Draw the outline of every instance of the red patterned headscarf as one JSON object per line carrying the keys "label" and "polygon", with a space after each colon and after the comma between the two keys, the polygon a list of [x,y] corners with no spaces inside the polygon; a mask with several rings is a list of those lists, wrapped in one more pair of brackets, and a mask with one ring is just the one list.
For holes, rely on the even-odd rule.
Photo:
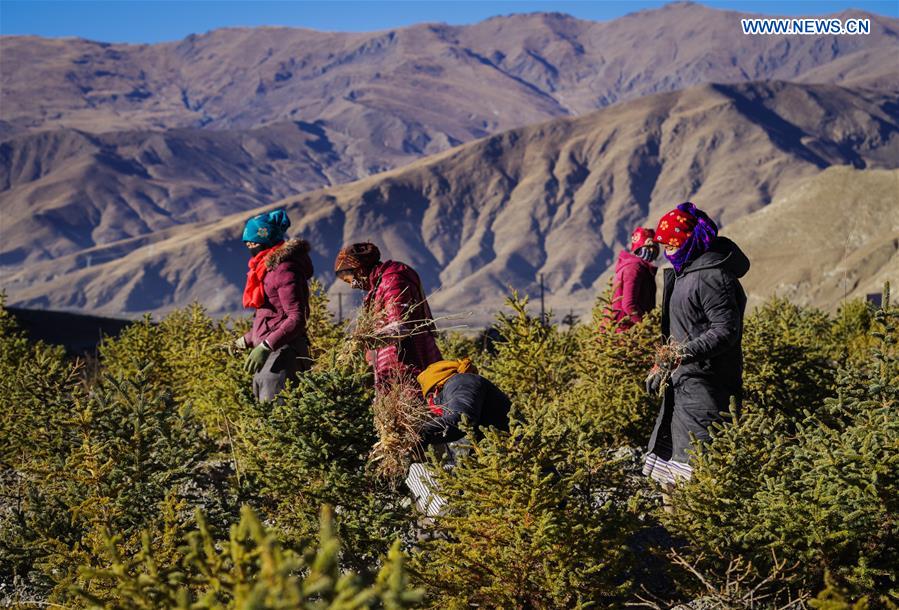
{"label": "red patterned headscarf", "polygon": [[717,237],[718,231],[717,225],[706,213],[699,209],[692,202],[684,202],[675,209],[665,214],[660,220],[656,231],[655,240],[660,243],[679,248],[676,252],[670,255],[666,252],[666,257],[678,273],[691,261],[707,251]]}
{"label": "red patterned headscarf", "polygon": [[683,245],[691,235],[698,221],[696,217],[689,213],[677,208],[662,216],[658,223],[654,238],[656,242],[665,245],[679,247]]}
{"label": "red patterned headscarf", "polygon": [[630,239],[631,243],[630,248],[631,252],[636,252],[639,248],[652,245],[654,236],[654,230],[646,227],[637,227],[633,232]]}

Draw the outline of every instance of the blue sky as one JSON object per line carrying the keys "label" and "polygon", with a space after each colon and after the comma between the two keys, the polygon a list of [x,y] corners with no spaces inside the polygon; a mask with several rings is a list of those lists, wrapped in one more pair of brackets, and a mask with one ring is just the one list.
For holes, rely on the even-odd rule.
{"label": "blue sky", "polygon": [[[316,1],[283,0],[279,1],[163,0],[0,0],[0,34],[31,34],[49,37],[76,36],[100,41],[140,43],[172,40],[222,27],[273,25],[300,27],[331,31],[370,31],[398,27],[423,22],[472,23],[492,16],[519,12],[554,11],[568,13],[583,19],[608,20],[633,11],[661,6],[666,2],[651,0],[562,1],[470,0]],[[709,0],[701,3],[712,7],[772,15],[815,16],[856,8],[894,17],[899,16],[899,0],[758,0]]]}

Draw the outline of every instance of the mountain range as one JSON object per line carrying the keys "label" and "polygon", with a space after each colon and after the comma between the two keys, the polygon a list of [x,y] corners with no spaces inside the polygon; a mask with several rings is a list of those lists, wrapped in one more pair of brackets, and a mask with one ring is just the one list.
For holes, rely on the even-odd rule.
{"label": "mountain range", "polygon": [[[331,286],[330,264],[340,244],[371,238],[389,255],[413,263],[423,275],[439,312],[497,308],[509,286],[533,292],[539,273],[544,275],[555,308],[583,310],[605,283],[609,264],[631,228],[690,198],[727,226],[807,188],[831,166],[849,166],[858,177],[899,166],[899,20],[851,11],[840,14],[871,18],[871,36],[741,36],[738,13],[677,3],[600,24],[557,14],[510,15],[467,26],[425,24],[386,32],[347,34],[280,28],[221,30],[159,45],[115,45],[78,39],[0,38],[0,212],[0,271],[11,302],[21,305],[129,315],[158,311],[200,300],[216,313],[235,312],[247,254],[236,239],[243,219],[258,210],[286,204],[296,233],[312,241],[317,271]],[[795,297],[831,307],[831,292],[795,281]]]}
{"label": "mountain range", "polygon": [[[743,36],[739,19],[752,16],[686,2],[634,13],[606,22],[587,21],[554,12],[500,16],[468,26],[428,24],[371,33],[334,33],[288,28],[223,29],[189,37],[181,41],[149,45],[110,44],[84,40],[3,37],[4,130],[42,130],[67,127],[93,132],[190,127],[244,129],[288,121],[323,122],[334,130],[391,149],[399,143],[425,153],[431,143],[437,148],[559,116],[583,114],[621,101],[709,82],[783,80],[864,85],[895,58],[899,25],[895,18],[848,10],[832,17],[869,17],[873,25],[867,36]],[[388,142],[371,140],[376,133]],[[823,68],[838,62],[836,71]]]}
{"label": "mountain range", "polygon": [[[564,118],[488,137],[368,178],[282,200],[294,222],[291,232],[311,241],[315,266],[331,283],[330,266],[340,245],[357,240],[376,240],[386,255],[412,263],[425,279],[435,309],[445,312],[499,307],[510,286],[533,292],[539,275],[543,273],[555,306],[582,310],[605,285],[605,272],[633,226],[657,217],[681,200],[694,200],[725,226],[761,208],[831,166],[892,169],[899,154],[899,123],[892,94],[859,93],[836,86],[774,82],[733,85],[705,85],[616,105],[578,118]],[[188,224],[45,261],[34,261],[9,277],[6,284],[21,305],[134,314],[173,307],[200,299],[217,314],[235,310],[247,258],[238,236],[247,213],[237,213],[213,222]]]}

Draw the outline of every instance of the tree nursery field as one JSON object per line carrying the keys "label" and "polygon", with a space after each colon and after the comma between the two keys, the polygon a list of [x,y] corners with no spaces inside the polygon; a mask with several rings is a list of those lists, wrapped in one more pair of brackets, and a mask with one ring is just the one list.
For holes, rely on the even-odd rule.
{"label": "tree nursery field", "polygon": [[130,326],[120,336],[102,341],[97,358],[73,360],[56,347],[28,342],[4,309],[0,315],[0,605],[25,608],[238,608],[695,608],[895,608],[899,599],[899,311],[886,297],[881,307],[848,300],[835,315],[773,299],[746,316],[744,399],[696,457],[693,478],[675,488],[666,511],[655,484],[640,474],[642,454],[657,415],[656,400],[643,389],[657,340],[658,311],[626,333],[599,333],[605,302],[599,298],[590,323],[546,324],[513,294],[490,342],[450,332],[440,338],[445,358],[467,356],[514,400],[510,434],[489,430],[451,470],[432,464],[447,511],[439,518],[418,515],[401,478],[380,477],[369,457],[378,437],[372,420],[372,379],[360,355],[345,359],[346,328],[333,322],[320,286],[314,290],[310,332],[316,364],[276,402],[257,404],[240,357],[227,348],[247,320],[216,320],[197,305]]}

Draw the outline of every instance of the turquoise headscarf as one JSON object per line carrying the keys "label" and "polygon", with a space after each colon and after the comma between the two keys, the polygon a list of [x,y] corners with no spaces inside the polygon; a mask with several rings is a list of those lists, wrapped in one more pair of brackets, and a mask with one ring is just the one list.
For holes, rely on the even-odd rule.
{"label": "turquoise headscarf", "polygon": [[247,242],[257,243],[266,247],[270,247],[284,240],[287,228],[290,226],[290,221],[284,209],[282,208],[252,217],[248,220],[244,228],[242,241]]}

